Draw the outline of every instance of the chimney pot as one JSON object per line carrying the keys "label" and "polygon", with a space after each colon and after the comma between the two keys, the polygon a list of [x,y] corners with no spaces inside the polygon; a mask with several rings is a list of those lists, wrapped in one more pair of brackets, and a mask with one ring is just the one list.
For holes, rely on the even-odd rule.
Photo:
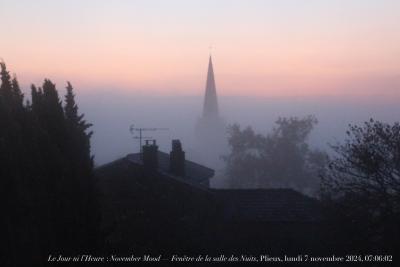
{"label": "chimney pot", "polygon": [[185,153],[182,149],[181,141],[177,140],[172,140],[172,150],[170,153],[170,172],[175,175],[180,176],[184,176],[185,174]]}
{"label": "chimney pot", "polygon": [[158,166],[158,147],[156,144],[155,140],[154,139],[151,145],[149,142],[151,140],[146,140],[146,144],[143,147],[143,153],[142,157],[143,159],[143,163],[144,167],[148,170],[157,170]]}

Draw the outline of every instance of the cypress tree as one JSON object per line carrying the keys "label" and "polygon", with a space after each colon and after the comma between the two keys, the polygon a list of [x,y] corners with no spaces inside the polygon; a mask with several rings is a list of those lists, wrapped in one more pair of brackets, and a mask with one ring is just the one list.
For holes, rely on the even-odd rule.
{"label": "cypress tree", "polygon": [[23,103],[24,96],[22,93],[16,75],[14,75],[14,76],[11,83],[12,91],[13,98],[17,106],[18,105],[21,109],[23,105]]}
{"label": "cypress tree", "polygon": [[[8,256],[0,261],[6,265],[16,265],[16,262],[28,265],[45,261],[50,253],[62,252],[68,254],[76,254],[96,249],[100,239],[99,216],[93,172],[93,159],[90,152],[91,125],[84,120],[84,114],[79,114],[72,86],[68,83],[64,108],[59,98],[55,84],[48,79],[44,80],[43,87],[31,86],[31,104],[24,105],[24,97],[16,77],[11,78],[5,64],[1,61],[0,66],[0,184],[0,208],[5,216],[0,222],[0,245]],[[21,263],[21,253],[24,257]]]}
{"label": "cypress tree", "polygon": [[10,102],[13,94],[12,93],[12,89],[11,78],[9,73],[7,70],[6,65],[4,62],[0,62],[1,71],[0,72],[1,80],[0,93],[0,97],[1,95],[3,101],[3,105],[7,104],[7,100],[9,104]]}
{"label": "cypress tree", "polygon": [[23,101],[23,96],[21,92],[16,77],[12,80],[4,62],[0,62],[0,73],[1,78],[0,91],[0,175],[1,179],[0,192],[0,207],[3,212],[5,219],[5,225],[1,225],[0,228],[5,232],[1,235],[9,250],[9,261],[15,260],[18,256],[16,250],[21,246],[19,241],[25,238],[21,235],[24,231],[23,211],[26,207],[25,189],[26,175],[27,171],[24,165],[26,156],[26,148],[24,142],[25,133],[24,130],[26,122],[25,117],[26,113],[22,103]]}
{"label": "cypress tree", "polygon": [[[58,157],[60,162],[68,149],[67,146],[67,136],[65,119],[61,99],[60,101],[56,87],[50,80],[45,78],[42,89],[40,87],[35,97],[36,98],[33,102],[33,107],[37,111],[36,115],[41,126],[47,133],[52,142],[56,145],[59,153]],[[62,171],[63,168],[59,169]]]}
{"label": "cypress tree", "polygon": [[65,105],[64,109],[65,111],[66,119],[70,121],[71,123],[76,125],[79,124],[78,109],[78,108],[75,102],[75,96],[73,92],[73,88],[70,82],[67,82],[67,88],[66,86],[67,93],[65,96]]}
{"label": "cypress tree", "polygon": [[80,208],[76,214],[78,222],[85,222],[84,224],[80,223],[79,231],[79,238],[85,240],[82,243],[85,249],[93,248],[98,244],[99,230],[99,212],[97,203],[94,177],[93,172],[93,158],[90,152],[90,138],[93,132],[88,130],[92,125],[84,120],[84,114],[79,114],[77,105],[75,101],[75,97],[71,83],[67,81],[64,110],[69,137],[70,161],[72,166],[71,171],[72,179],[74,180],[75,190],[74,198]]}

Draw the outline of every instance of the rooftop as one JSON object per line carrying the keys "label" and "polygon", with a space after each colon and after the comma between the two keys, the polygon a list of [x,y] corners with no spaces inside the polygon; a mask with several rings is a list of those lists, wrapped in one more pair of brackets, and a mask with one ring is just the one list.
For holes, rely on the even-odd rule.
{"label": "rooftop", "polygon": [[214,189],[213,191],[219,201],[221,201],[224,207],[224,212],[223,217],[228,220],[247,221],[284,222],[311,222],[320,220],[319,205],[317,200],[306,196],[292,189]]}
{"label": "rooftop", "polygon": [[[185,160],[185,173],[184,177],[180,177],[182,180],[204,186],[209,187],[209,179],[214,176],[214,170],[204,166],[188,160]],[[170,156],[166,153],[158,150],[158,171],[168,175],[173,176],[170,172]],[[127,159],[131,162],[135,164],[143,164],[140,153],[131,154],[127,155]]]}

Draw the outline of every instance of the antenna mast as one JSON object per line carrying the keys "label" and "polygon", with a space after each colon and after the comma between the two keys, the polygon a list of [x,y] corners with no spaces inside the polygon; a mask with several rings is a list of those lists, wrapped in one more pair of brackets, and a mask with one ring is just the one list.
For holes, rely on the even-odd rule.
{"label": "antenna mast", "polygon": [[[134,139],[138,139],[139,140],[140,148],[140,153],[142,156],[142,140],[145,139],[150,139],[153,137],[149,136],[143,136],[143,132],[148,131],[154,131],[165,130],[169,130],[169,128],[148,128],[134,127],[134,124],[132,124],[129,129],[130,133],[132,134]],[[138,132],[138,135],[135,135],[135,132]]]}

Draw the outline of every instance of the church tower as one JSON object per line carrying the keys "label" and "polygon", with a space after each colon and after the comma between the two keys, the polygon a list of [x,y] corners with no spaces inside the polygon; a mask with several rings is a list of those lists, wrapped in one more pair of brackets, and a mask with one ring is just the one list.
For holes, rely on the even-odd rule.
{"label": "church tower", "polygon": [[208,65],[203,107],[202,116],[198,119],[195,130],[196,132],[196,148],[197,160],[205,165],[215,169],[219,169],[223,167],[223,162],[221,156],[225,155],[227,151],[227,141],[226,126],[223,120],[220,116],[217,95],[217,91],[214,73],[212,58],[210,54]]}

